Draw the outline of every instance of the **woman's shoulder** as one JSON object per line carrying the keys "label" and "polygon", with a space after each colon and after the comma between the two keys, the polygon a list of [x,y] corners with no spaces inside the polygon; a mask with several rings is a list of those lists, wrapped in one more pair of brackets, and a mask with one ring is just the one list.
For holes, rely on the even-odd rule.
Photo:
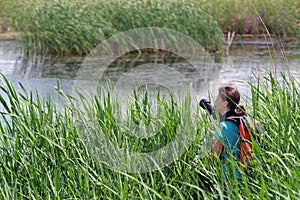
{"label": "woman's shoulder", "polygon": [[236,139],[239,134],[239,131],[237,126],[234,122],[230,121],[224,121],[220,123],[221,127],[221,131],[223,135],[227,138]]}
{"label": "woman's shoulder", "polygon": [[237,125],[232,121],[230,121],[224,120],[226,121],[222,121],[220,124],[221,129],[237,129]]}

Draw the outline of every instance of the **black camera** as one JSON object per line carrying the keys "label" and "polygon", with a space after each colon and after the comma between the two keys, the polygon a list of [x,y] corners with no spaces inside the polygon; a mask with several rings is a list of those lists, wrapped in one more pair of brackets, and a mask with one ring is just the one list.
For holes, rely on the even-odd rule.
{"label": "black camera", "polygon": [[216,118],[216,116],[215,111],[213,105],[211,105],[211,102],[206,99],[201,99],[199,103],[199,104],[202,108],[206,110],[212,115],[215,120]]}

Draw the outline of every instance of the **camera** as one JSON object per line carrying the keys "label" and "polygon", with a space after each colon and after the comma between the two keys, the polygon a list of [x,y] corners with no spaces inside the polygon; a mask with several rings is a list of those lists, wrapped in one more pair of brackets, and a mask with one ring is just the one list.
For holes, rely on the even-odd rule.
{"label": "camera", "polygon": [[199,103],[199,104],[201,107],[202,108],[206,110],[212,115],[215,120],[216,118],[215,111],[213,105],[211,105],[211,102],[206,99],[201,99]]}

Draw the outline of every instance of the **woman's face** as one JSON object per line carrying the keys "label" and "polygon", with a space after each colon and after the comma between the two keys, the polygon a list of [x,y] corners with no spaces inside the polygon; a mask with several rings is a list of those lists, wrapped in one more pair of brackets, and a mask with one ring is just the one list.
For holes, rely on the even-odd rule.
{"label": "woman's face", "polygon": [[228,102],[225,100],[224,102],[223,99],[222,99],[220,94],[218,94],[216,99],[215,102],[216,108],[219,113],[224,114],[226,113],[227,105],[228,107]]}

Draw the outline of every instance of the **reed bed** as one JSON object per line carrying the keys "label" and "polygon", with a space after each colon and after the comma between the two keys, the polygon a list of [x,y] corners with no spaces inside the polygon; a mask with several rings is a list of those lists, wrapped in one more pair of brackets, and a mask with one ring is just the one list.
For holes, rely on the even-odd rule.
{"label": "reed bed", "polygon": [[238,34],[267,34],[269,30],[270,34],[275,34],[282,37],[299,37],[300,31],[299,25],[300,13],[300,2],[291,0],[284,1],[276,0],[249,0],[245,1],[231,0],[224,1],[220,0],[207,1],[209,0],[195,0],[194,2],[200,4],[198,5],[215,19],[221,27],[224,33],[230,32],[234,32]]}
{"label": "reed bed", "polygon": [[99,0],[87,1],[79,0],[73,1],[63,0],[47,1],[41,0],[21,1],[15,0],[11,7],[11,23],[15,30],[23,33],[22,41],[26,50],[41,53],[64,55],[69,54],[77,54],[81,55],[87,53],[97,45],[107,38],[124,31],[144,27],[158,27],[172,29],[183,33],[191,37],[208,49],[211,48],[217,49],[221,47],[223,38],[222,37],[221,30],[216,22],[199,7],[195,7],[193,3],[182,1],[152,1],[148,0],[138,1],[127,1],[123,0],[117,1],[107,1]]}
{"label": "reed bed", "polygon": [[[107,89],[102,89],[91,101],[87,101],[83,95],[80,101],[82,106],[77,106],[71,96],[63,93],[58,86],[57,91],[65,100],[61,107],[51,100],[41,99],[38,94],[25,90],[17,92],[9,81],[2,75],[0,103],[1,104],[0,131],[0,185],[2,189],[0,193],[1,199],[159,199],[204,199],[223,198],[225,181],[220,173],[221,168],[219,160],[211,161],[209,155],[209,149],[203,147],[208,134],[212,132],[211,118],[204,112],[190,106],[193,99],[187,99],[180,101],[172,94],[167,99],[157,93],[157,112],[153,113],[150,108],[154,106],[147,97],[146,91],[140,96],[134,92],[125,112],[129,116],[121,121],[120,106]],[[254,157],[254,164],[247,174],[243,174],[241,183],[233,176],[227,180],[227,194],[229,199],[299,199],[300,176],[299,135],[300,110],[299,103],[299,82],[282,74],[282,81],[277,81],[271,74],[257,79],[256,83],[247,83],[252,92],[252,97],[249,101],[248,112],[251,117],[260,120],[267,135],[263,141],[264,149],[255,148]],[[184,154],[178,159],[163,168],[145,173],[136,173],[114,170],[104,162],[100,162],[89,149],[89,144],[82,136],[82,129],[86,130],[90,128],[104,133],[113,144],[135,151],[150,152],[168,144],[181,131],[180,127],[184,128],[187,133],[192,133],[193,141],[187,148]],[[158,131],[154,138],[138,139],[129,134],[132,124],[155,126],[157,120],[164,125]]]}
{"label": "reed bed", "polygon": [[289,0],[284,1],[276,0],[269,1],[253,0],[246,1],[230,0],[226,1],[216,0],[211,1],[203,0],[170,0],[166,1],[156,0],[127,1],[123,0],[113,1],[94,0],[90,1],[77,0],[73,1],[63,0],[53,0],[49,1],[41,0],[36,0],[24,1],[16,0],[12,1],[2,0],[0,3],[0,17],[5,21],[9,20],[11,25],[15,31],[23,32],[22,42],[27,52],[32,52],[62,55],[75,54],[83,55],[88,52],[105,39],[112,36],[117,33],[135,28],[146,27],[160,27],[172,29],[183,33],[193,38],[206,48],[213,51],[217,50],[222,51],[223,37],[221,33],[235,32],[237,34],[274,34],[288,38],[294,37],[299,38],[300,34],[299,22],[300,16],[300,5],[299,1]]}

